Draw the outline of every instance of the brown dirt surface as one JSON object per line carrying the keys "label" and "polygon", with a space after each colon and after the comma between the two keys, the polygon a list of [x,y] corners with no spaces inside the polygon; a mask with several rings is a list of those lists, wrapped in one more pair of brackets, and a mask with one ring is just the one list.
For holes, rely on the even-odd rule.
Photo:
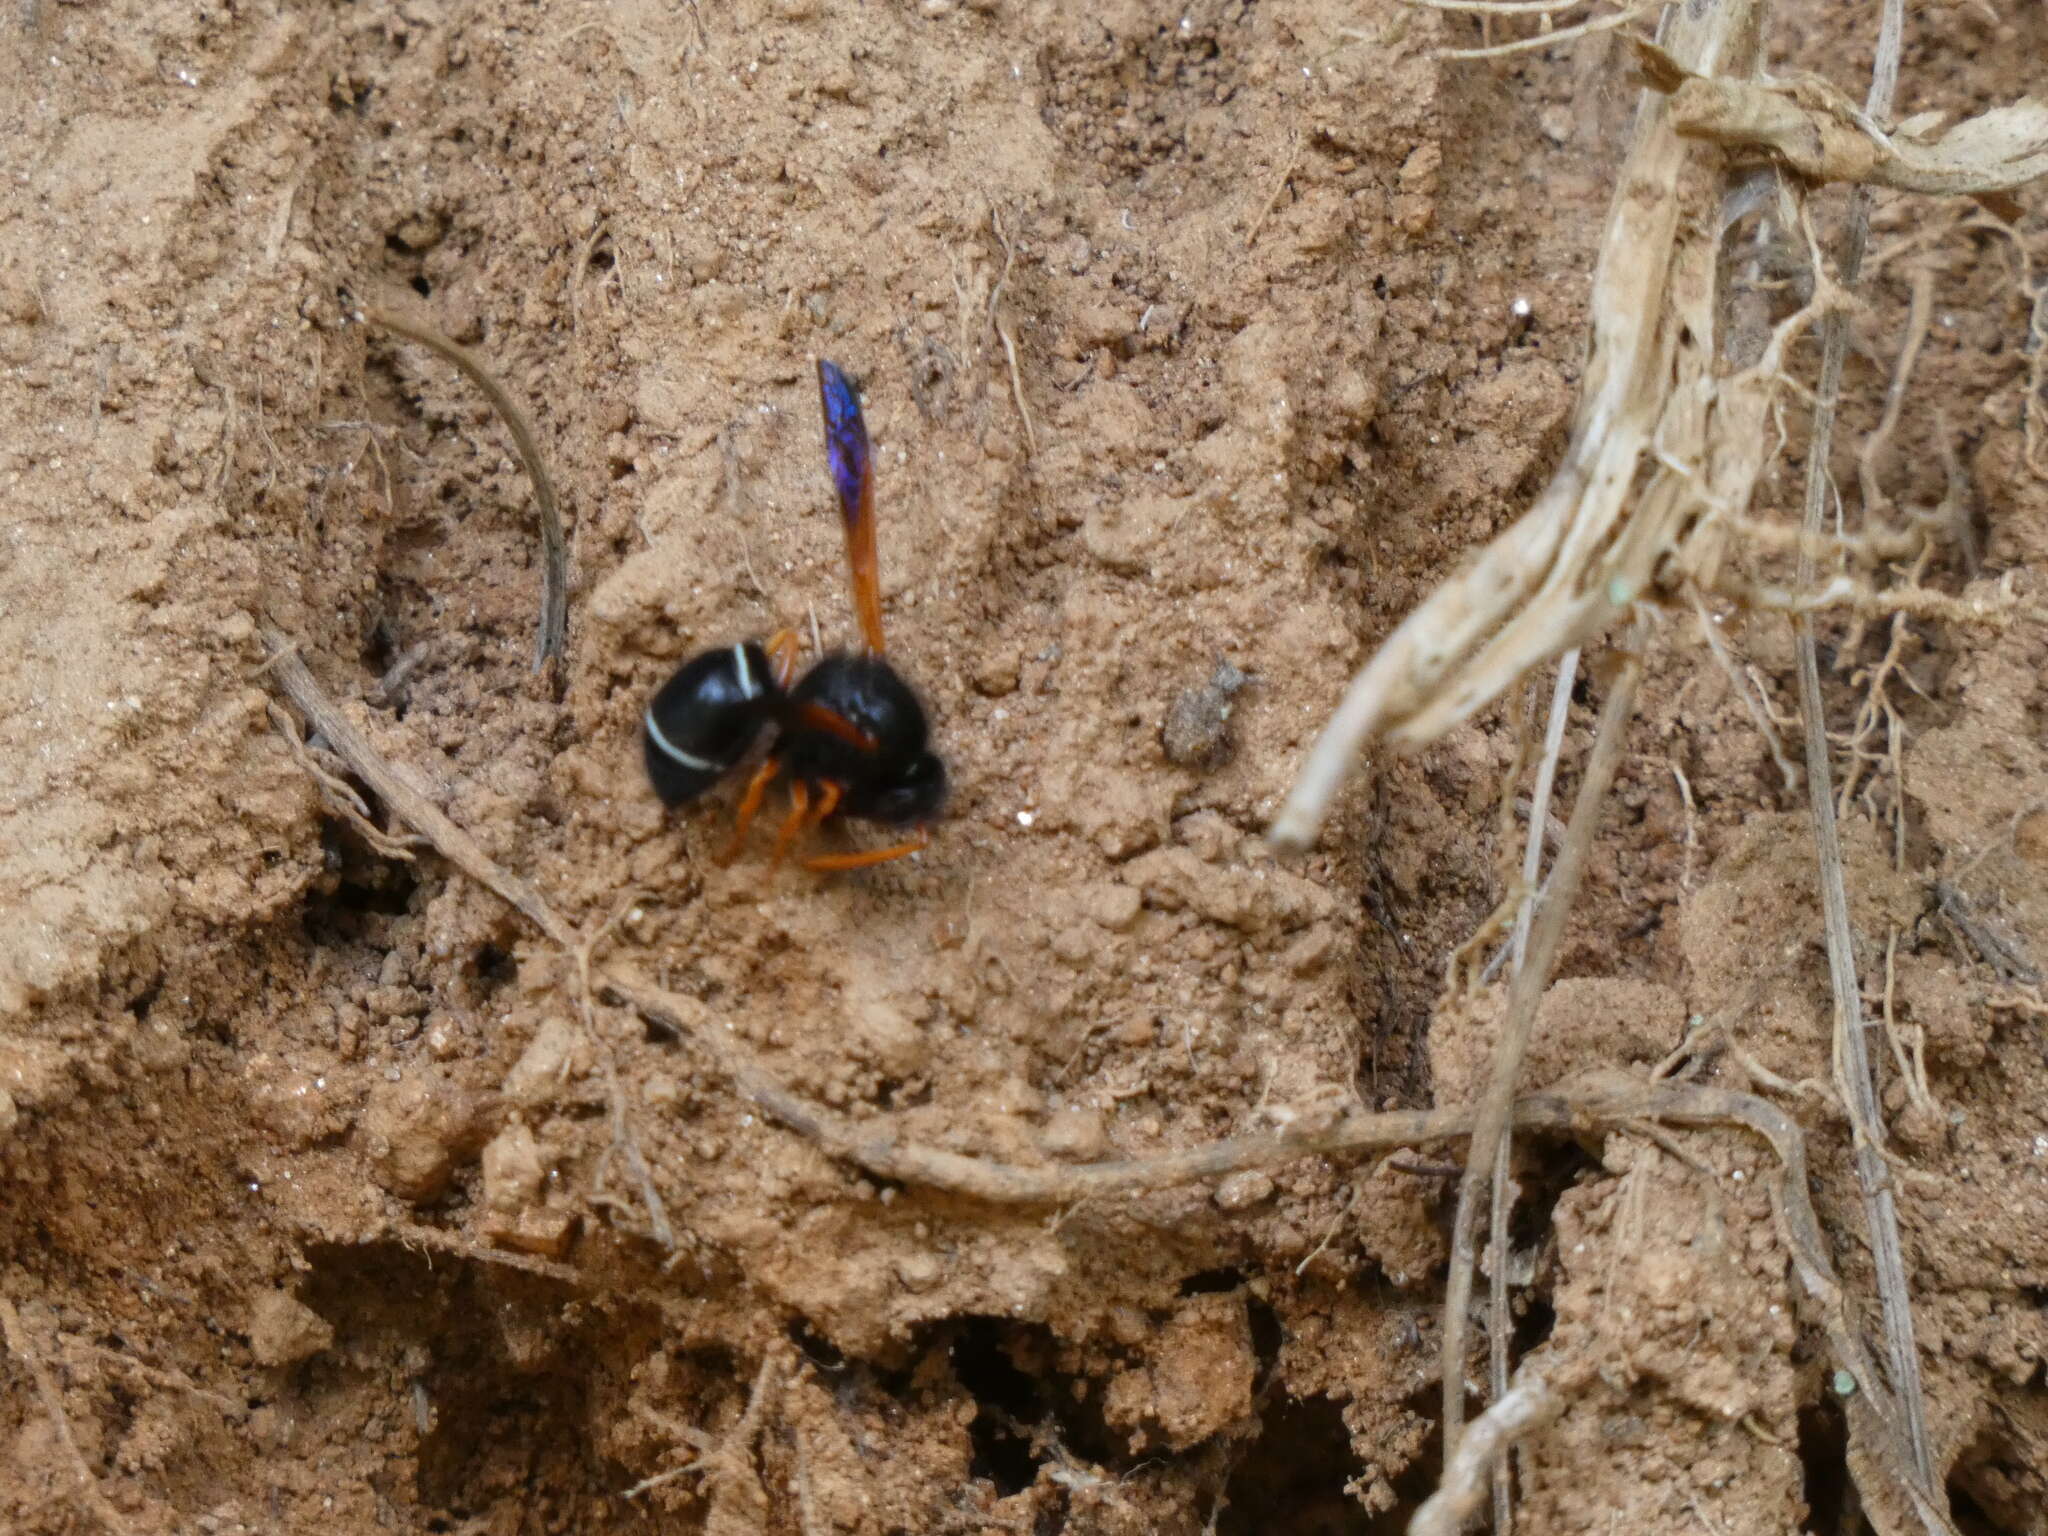
{"label": "brown dirt surface", "polygon": [[[68,1531],[1375,1532],[1400,1530],[1439,1475],[1437,1344],[1457,1148],[1321,1160],[1057,1210],[996,1206],[865,1176],[760,1113],[688,1038],[580,994],[575,962],[429,848],[365,837],[315,775],[347,776],[276,702],[262,635],[276,630],[409,781],[617,960],[691,1000],[803,1099],[940,1150],[1035,1164],[1133,1157],[1339,1111],[1454,1103],[1476,1091],[1502,1017],[1497,981],[1437,1006],[1452,953],[1506,893],[1500,783],[1517,761],[1513,700],[1414,757],[1372,763],[1309,858],[1278,863],[1259,836],[1348,675],[1421,595],[1523,508],[1560,453],[1583,357],[1589,268],[1635,96],[1611,37],[1463,64],[1478,22],[1375,0],[568,3],[564,0],[27,4],[0,17],[0,657],[0,1530]],[[1920,271],[1934,274],[1932,326],[1879,481],[1902,507],[1965,496],[1971,536],[1941,550],[1928,581],[2018,595],[1999,628],[1825,623],[1830,725],[1845,741],[1895,639],[1883,724],[1844,791],[1854,929],[1874,1026],[1940,1470],[1965,1533],[2048,1533],[2048,1065],[2038,967],[2048,964],[2048,482],[2027,461],[2030,296],[2048,268],[2048,195],[2028,188],[2010,239],[1926,199],[1881,198],[1836,476],[1851,495]],[[1516,1352],[1592,1367],[1519,1468],[1523,1532],[1857,1530],[1837,1385],[1773,1219],[1763,1147],[1738,1132],[1517,1141]],[[1692,1036],[1702,1079],[1770,1094],[1801,1118],[1835,1265],[1868,1324],[1873,1280],[1837,1089],[1811,835],[1737,687],[1786,720],[1795,700],[1784,622],[1728,615],[1736,681],[1678,612],[1656,627],[1640,707],[1529,1066],[1531,1084],[1602,1066],[1644,1075]],[[873,437],[890,651],[930,702],[954,797],[928,853],[851,877],[715,863],[732,797],[667,817],[644,784],[636,730],[648,694],[687,653],[787,625],[842,645],[852,628],[810,374],[825,354],[861,378]],[[1900,107],[1972,110],[2037,87],[2048,9],[2011,0],[1912,6]],[[502,423],[447,363],[357,316],[398,307],[480,354],[532,416],[572,528],[568,662],[532,672],[540,572],[530,490]],[[1800,0],[1776,8],[1771,58],[1863,93],[1876,10]],[[1560,777],[1571,794],[1605,685],[1581,680]],[[1796,506],[1796,456],[1764,490]]]}

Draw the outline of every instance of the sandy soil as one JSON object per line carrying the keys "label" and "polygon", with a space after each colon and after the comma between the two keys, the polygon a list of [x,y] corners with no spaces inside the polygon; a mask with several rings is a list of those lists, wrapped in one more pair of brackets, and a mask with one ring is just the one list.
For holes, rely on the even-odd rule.
{"label": "sandy soil", "polygon": [[[1499,997],[1434,1013],[1447,959],[1502,894],[1498,793],[1516,745],[1507,707],[1361,779],[1314,857],[1276,865],[1257,837],[1352,667],[1456,560],[1516,514],[1557,456],[1582,356],[1588,268],[1633,90],[1605,40],[1478,65],[1433,59],[1477,24],[1370,0],[906,4],[28,3],[0,22],[0,527],[0,1466],[7,1531],[1398,1531],[1438,1475],[1436,1345],[1451,1189],[1442,1148],[1054,1210],[994,1208],[865,1179],[754,1112],[687,1042],[614,1007],[581,1014],[572,961],[432,853],[377,847],[330,812],[273,705],[262,631],[287,633],[354,720],[447,813],[643,973],[698,1002],[805,1097],[947,1150],[1032,1162],[1138,1155],[1329,1108],[1456,1102],[1480,1079]],[[2027,308],[2011,243],[1904,200],[1880,206],[1880,264],[1849,373],[1849,423],[1877,419],[1916,271],[1934,274],[1933,324],[1881,483],[1907,505],[1939,500],[1952,446],[1976,547],[1943,549],[1930,580],[2012,577],[2021,601],[1996,633],[1901,629],[1896,751],[1849,788],[1851,878],[1865,987],[1925,1049],[1924,1102],[1881,1049],[1939,1461],[1963,1532],[2048,1532],[2048,1062],[2035,969],[2048,928],[2045,702],[2048,485],[2024,465]],[[1592,1352],[1601,1371],[1522,1466],[1524,1532],[1855,1530],[1840,1410],[1758,1177],[1759,1148],[1728,1132],[1528,1144],[1519,1155],[1517,1349]],[[1531,1076],[1658,1062],[1701,1020],[1726,1026],[1710,1077],[1779,1094],[1812,1136],[1816,1201],[1855,1293],[1871,1283],[1846,1136],[1828,1084],[1829,1004],[1803,805],[1684,614],[1659,625],[1639,715]],[[832,881],[712,860],[730,802],[666,819],[642,781],[634,729],[647,693],[686,652],[792,623],[841,642],[852,631],[808,371],[823,353],[866,381],[892,649],[929,698],[958,789],[924,857]],[[528,484],[481,396],[440,360],[350,318],[366,302],[402,307],[483,354],[533,416],[573,527],[570,653],[556,688],[530,670],[539,576]],[[1901,108],[1982,106],[2038,84],[2048,11],[2011,0],[1913,6]],[[1863,89],[1871,7],[1780,6],[1773,57]],[[1892,631],[1828,629],[1832,725],[1848,732]],[[1792,707],[1783,624],[1729,624],[1773,711]],[[1191,699],[1225,659],[1252,676],[1218,726]],[[1603,688],[1583,682],[1564,760],[1568,795]],[[2016,227],[2044,270],[2043,193]]]}

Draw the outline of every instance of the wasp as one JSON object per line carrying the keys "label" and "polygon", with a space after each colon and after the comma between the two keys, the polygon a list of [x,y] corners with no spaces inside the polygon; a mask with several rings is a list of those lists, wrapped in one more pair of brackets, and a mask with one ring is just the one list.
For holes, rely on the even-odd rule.
{"label": "wasp", "polygon": [[692,802],[732,772],[770,730],[772,745],[740,796],[734,835],[718,862],[736,856],[771,784],[782,775],[789,779],[791,807],[776,837],[771,867],[779,864],[797,838],[836,816],[907,830],[907,836],[889,846],[803,858],[804,867],[824,872],[886,863],[924,848],[946,798],[947,778],[942,760],[930,749],[927,715],[918,695],[885,657],[870,444],[856,387],[834,362],[817,363],[827,462],[842,514],[847,566],[863,646],[859,651],[827,653],[797,679],[798,638],[791,630],[698,654],[687,661],[652,696],[643,719],[644,758],[654,792],[671,808]]}

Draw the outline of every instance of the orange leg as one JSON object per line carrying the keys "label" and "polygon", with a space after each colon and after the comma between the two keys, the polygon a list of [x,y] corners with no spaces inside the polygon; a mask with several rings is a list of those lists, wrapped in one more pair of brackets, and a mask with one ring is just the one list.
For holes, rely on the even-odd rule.
{"label": "orange leg", "polygon": [[819,855],[801,861],[806,869],[821,872],[833,872],[867,867],[896,860],[925,849],[930,843],[929,829],[920,827],[909,840],[887,847],[840,854]]}
{"label": "orange leg", "polygon": [[778,836],[770,869],[778,866],[789,846],[796,838],[815,828],[834,813],[844,792],[840,785],[828,781],[819,786],[817,802],[811,803],[809,786],[801,781],[792,785],[793,808]]}
{"label": "orange leg", "polygon": [[761,804],[768,786],[780,770],[779,762],[771,757],[763,762],[750,780],[735,814],[735,830],[730,842],[714,859],[720,865],[726,865],[736,856],[744,842],[747,831]]}
{"label": "orange leg", "polygon": [[786,691],[795,677],[801,642],[798,632],[793,629],[783,628],[771,635],[764,648],[769,658],[778,687]]}
{"label": "orange leg", "polygon": [[802,830],[809,816],[810,796],[808,787],[802,779],[796,779],[791,786],[791,810],[777,834],[769,866],[771,872],[780,865],[791,843]]}
{"label": "orange leg", "polygon": [[820,825],[835,812],[843,796],[843,787],[835,782],[827,781],[821,785],[819,802],[812,813],[812,826]]}

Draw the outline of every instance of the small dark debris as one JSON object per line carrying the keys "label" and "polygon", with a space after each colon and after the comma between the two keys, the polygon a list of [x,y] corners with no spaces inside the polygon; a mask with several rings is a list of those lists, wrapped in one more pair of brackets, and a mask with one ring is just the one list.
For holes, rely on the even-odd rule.
{"label": "small dark debris", "polygon": [[1235,747],[1229,729],[1233,695],[1254,679],[1224,659],[1219,661],[1207,683],[1184,690],[1169,708],[1161,729],[1162,747],[1169,761],[1179,766],[1206,770],[1218,767],[1227,761]]}

